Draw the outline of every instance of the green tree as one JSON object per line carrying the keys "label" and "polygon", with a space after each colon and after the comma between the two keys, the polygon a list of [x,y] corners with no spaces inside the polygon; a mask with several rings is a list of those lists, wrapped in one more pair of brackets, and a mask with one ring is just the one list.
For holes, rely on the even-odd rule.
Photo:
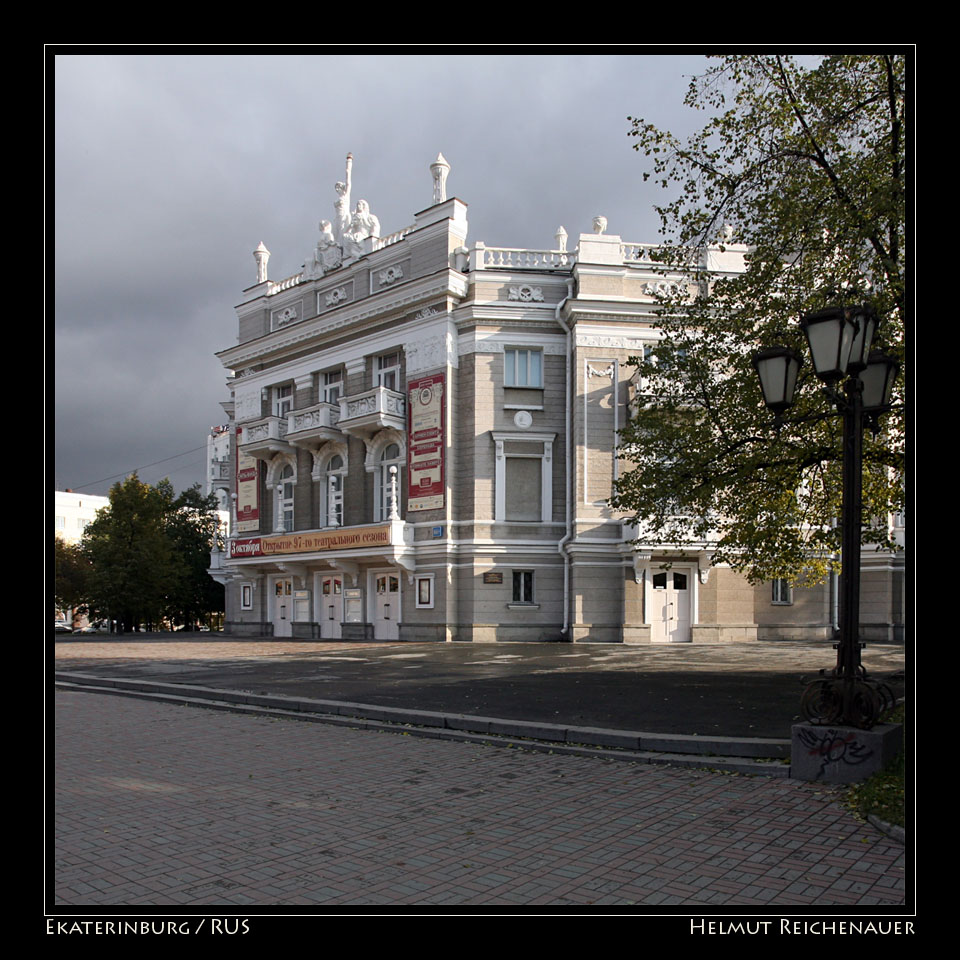
{"label": "green tree", "polygon": [[90,573],[89,563],[79,544],[69,543],[59,536],[55,536],[55,604],[58,610],[68,610],[81,611],[85,604]]}
{"label": "green tree", "polygon": [[207,574],[211,549],[215,544],[220,545],[216,497],[212,494],[204,496],[197,484],[181,493],[174,503],[166,518],[166,531],[175,559],[175,574],[167,595],[166,613],[169,619],[177,625],[191,626],[202,621],[209,623],[210,616],[224,610],[224,588]]}
{"label": "green tree", "polygon": [[141,623],[159,623],[165,609],[166,598],[174,575],[173,549],[165,528],[166,519],[174,501],[172,485],[164,479],[155,488],[141,482],[136,473],[110,488],[110,502],[86,528],[82,545],[91,566],[87,603],[92,617],[106,618],[117,621],[119,632],[128,632]]}
{"label": "green tree", "polygon": [[[691,82],[685,104],[713,115],[703,128],[685,142],[633,117],[630,134],[653,166],[644,176],[675,195],[658,209],[665,241],[656,256],[666,277],[688,276],[696,285],[681,284],[659,300],[663,339],[647,358],[636,358],[641,385],[634,415],[622,435],[622,455],[632,466],[621,475],[614,503],[641,518],[644,540],[663,543],[716,542],[714,562],[727,562],[753,580],[823,576],[837,561],[841,491],[841,425],[838,417],[815,418],[834,411],[807,359],[801,373],[795,402],[779,430],[773,430],[750,359],[755,349],[781,343],[808,354],[797,320],[804,313],[835,305],[871,302],[883,321],[878,336],[887,350],[902,358],[906,306],[904,280],[905,62],[900,55],[829,56],[807,69],[786,56],[725,56]],[[864,542],[889,547],[885,517],[903,508],[903,369],[893,411],[864,443]],[[746,253],[746,271],[725,275],[707,271],[709,251],[715,259],[740,251]]]}
{"label": "green tree", "polygon": [[206,574],[218,527],[215,496],[203,496],[198,484],[176,496],[169,480],[161,480],[154,488],[141,482],[136,473],[111,488],[109,504],[86,529],[81,546],[91,568],[86,590],[86,601],[92,615],[118,621],[120,632],[127,632],[139,624],[158,625],[165,619],[187,626],[223,609],[223,588]]}

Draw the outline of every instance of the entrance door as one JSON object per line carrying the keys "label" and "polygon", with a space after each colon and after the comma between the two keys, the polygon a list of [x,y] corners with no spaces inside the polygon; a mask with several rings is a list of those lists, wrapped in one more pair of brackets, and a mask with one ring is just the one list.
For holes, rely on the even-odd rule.
{"label": "entrance door", "polygon": [[294,615],[294,602],[292,578],[279,578],[274,581],[272,601],[273,605],[272,612],[273,632],[275,637],[292,637],[292,631],[291,625]]}
{"label": "entrance door", "polygon": [[374,635],[375,639],[390,640],[399,640],[400,603],[400,581],[399,576],[389,573],[375,574],[375,612]]}
{"label": "entrance door", "polygon": [[675,570],[653,573],[650,603],[651,631],[651,640],[663,642],[691,642],[690,619],[690,574]]}
{"label": "entrance door", "polygon": [[341,639],[341,625],[343,617],[343,597],[342,590],[343,584],[341,575],[322,576],[321,582],[319,619],[320,635],[322,639]]}

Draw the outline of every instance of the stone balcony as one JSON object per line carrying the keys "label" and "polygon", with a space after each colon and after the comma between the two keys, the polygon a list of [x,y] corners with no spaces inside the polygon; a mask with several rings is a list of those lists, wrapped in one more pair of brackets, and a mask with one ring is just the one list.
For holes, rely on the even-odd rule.
{"label": "stone balcony", "polygon": [[338,426],[341,431],[366,439],[385,427],[391,427],[401,432],[406,428],[406,399],[403,394],[383,387],[376,387],[363,393],[339,399],[340,415]]}
{"label": "stone balcony", "polygon": [[288,417],[286,440],[296,446],[313,451],[326,441],[342,439],[344,434],[339,427],[341,412],[340,405],[322,402],[304,409],[292,412]]}
{"label": "stone balcony", "polygon": [[243,423],[240,449],[244,454],[262,460],[270,460],[278,453],[294,454],[295,448],[286,438],[288,431],[288,417],[269,416],[258,420]]}
{"label": "stone balcony", "polygon": [[214,461],[210,463],[210,479],[214,482],[231,480],[233,475],[232,462],[228,460]]}

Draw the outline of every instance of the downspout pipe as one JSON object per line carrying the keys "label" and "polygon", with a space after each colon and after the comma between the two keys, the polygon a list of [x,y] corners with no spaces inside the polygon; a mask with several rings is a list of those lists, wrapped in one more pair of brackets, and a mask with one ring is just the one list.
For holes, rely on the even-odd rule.
{"label": "downspout pipe", "polygon": [[566,369],[566,425],[565,448],[566,491],[565,498],[566,530],[565,534],[558,544],[558,550],[564,561],[563,604],[563,623],[561,633],[564,640],[569,640],[570,618],[569,613],[570,591],[570,560],[567,546],[573,535],[572,494],[573,435],[572,418],[573,414],[572,351],[572,331],[560,315],[562,308],[572,298],[574,280],[571,276],[567,281],[567,294],[557,305],[554,318],[564,331],[566,338],[565,365]]}

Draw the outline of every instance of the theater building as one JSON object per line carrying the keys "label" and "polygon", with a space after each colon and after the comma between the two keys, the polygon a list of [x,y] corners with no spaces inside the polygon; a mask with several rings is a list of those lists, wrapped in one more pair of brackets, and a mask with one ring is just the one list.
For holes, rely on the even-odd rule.
{"label": "theater building", "polygon": [[[258,276],[237,307],[238,342],[217,354],[228,372],[231,455],[231,536],[210,572],[226,585],[226,632],[245,636],[434,641],[714,642],[755,639],[827,639],[836,618],[835,584],[790,590],[785,582],[752,586],[730,568],[713,565],[709,541],[687,550],[635,544],[636,529],[607,504],[620,467],[615,447],[636,387],[631,359],[657,340],[656,295],[659,283],[695,284],[682,274],[664,277],[650,261],[651,244],[625,242],[597,216],[591,230],[569,240],[562,226],[543,249],[496,248],[468,240],[467,204],[446,194],[447,163],[440,155],[424,178],[424,205],[410,226],[385,236],[365,200],[351,207],[352,156],[302,272],[276,282],[268,278],[269,253],[262,242],[254,253]],[[894,639],[902,629],[902,561],[897,557],[867,558],[865,551],[863,618],[873,639]],[[729,243],[704,250],[705,266],[718,275],[743,269],[743,248]]]}

